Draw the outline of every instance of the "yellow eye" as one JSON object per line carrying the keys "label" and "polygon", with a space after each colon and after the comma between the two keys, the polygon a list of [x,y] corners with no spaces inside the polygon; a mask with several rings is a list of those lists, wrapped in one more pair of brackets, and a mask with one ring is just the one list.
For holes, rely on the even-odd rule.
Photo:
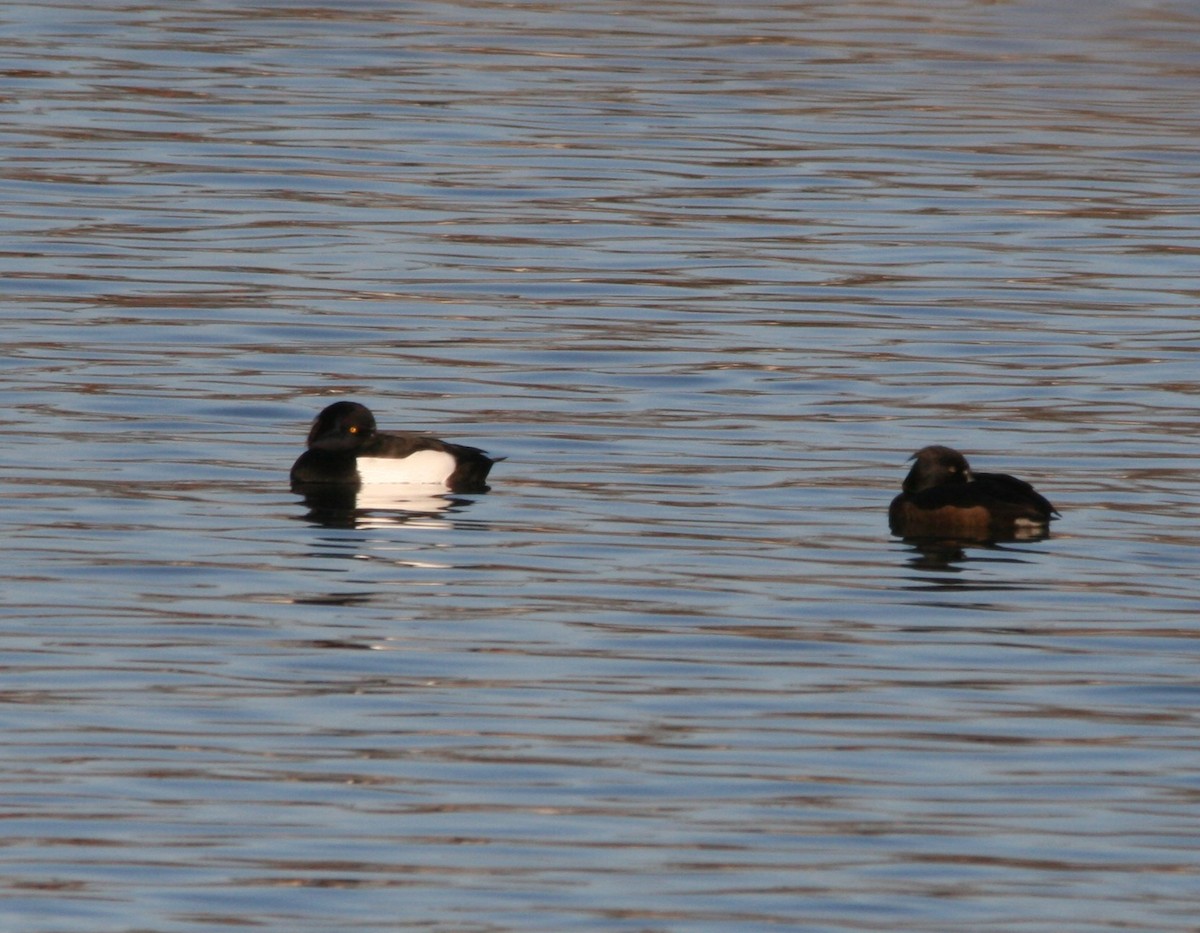
{"label": "yellow eye", "polygon": [[350,426],[348,429],[348,433],[352,434],[357,434],[360,430],[358,426]]}

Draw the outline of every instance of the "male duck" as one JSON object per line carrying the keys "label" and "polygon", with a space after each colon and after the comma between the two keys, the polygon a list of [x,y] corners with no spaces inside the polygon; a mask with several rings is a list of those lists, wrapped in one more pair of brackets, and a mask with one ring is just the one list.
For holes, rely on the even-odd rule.
{"label": "male duck", "polygon": [[432,437],[411,433],[378,431],[374,415],[364,406],[355,402],[341,401],[329,405],[315,418],[307,439],[307,449],[295,462],[290,473],[293,486],[309,487],[313,484],[327,484],[357,489],[375,484],[439,486],[454,492],[482,492],[489,488],[486,482],[490,469],[497,460],[478,448],[448,442]]}

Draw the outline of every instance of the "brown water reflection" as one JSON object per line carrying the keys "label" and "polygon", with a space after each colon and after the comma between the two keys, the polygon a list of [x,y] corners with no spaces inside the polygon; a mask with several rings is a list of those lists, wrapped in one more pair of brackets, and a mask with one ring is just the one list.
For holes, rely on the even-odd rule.
{"label": "brown water reflection", "polygon": [[[320,9],[265,2],[240,6],[6,5],[2,14],[8,63],[0,73],[5,421],[3,504],[0,905],[10,929],[63,931],[280,929],[606,930],[1191,930],[1197,872],[1196,501],[1195,113],[1196,12],[1186,4],[951,3],[539,5],[351,3]],[[313,411],[331,396],[369,398],[403,424],[469,438],[510,457],[488,496],[409,502],[305,502],[287,489],[287,470]],[[1048,540],[921,550],[889,536],[886,513],[904,457],[924,443],[951,444],[1034,482],[1065,514]]]}

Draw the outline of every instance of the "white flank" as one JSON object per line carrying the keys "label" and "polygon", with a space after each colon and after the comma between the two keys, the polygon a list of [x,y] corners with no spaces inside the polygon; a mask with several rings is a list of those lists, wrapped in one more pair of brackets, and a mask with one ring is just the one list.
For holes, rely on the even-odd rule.
{"label": "white flank", "polygon": [[1013,535],[1014,539],[1019,541],[1024,540],[1041,539],[1048,531],[1049,522],[1025,518],[1019,518],[1014,521]]}
{"label": "white flank", "polygon": [[439,485],[444,486],[457,465],[453,456],[445,452],[433,450],[422,450],[403,458],[382,458],[360,457],[355,461],[362,486],[385,485]]}

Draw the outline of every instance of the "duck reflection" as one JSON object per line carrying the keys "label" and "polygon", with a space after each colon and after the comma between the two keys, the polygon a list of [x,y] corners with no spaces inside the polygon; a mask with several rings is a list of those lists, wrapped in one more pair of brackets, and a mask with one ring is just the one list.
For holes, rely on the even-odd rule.
{"label": "duck reflection", "polygon": [[909,564],[916,569],[933,571],[956,569],[954,565],[965,562],[967,558],[964,547],[956,542],[920,541],[918,542],[908,542],[915,554],[909,558]]}
{"label": "duck reflection", "polygon": [[920,569],[945,569],[970,560],[966,549],[973,548],[1015,555],[1011,559],[1016,560],[1015,552],[1003,546],[1012,543],[1029,543],[1047,540],[1050,536],[1047,528],[1022,528],[1013,529],[1011,533],[1002,535],[959,535],[944,537],[928,536],[910,536],[902,539],[915,553],[909,561],[911,565]]}
{"label": "duck reflection", "polygon": [[968,572],[972,566],[982,570],[982,565],[1001,563],[1023,564],[1028,562],[1029,551],[1005,546],[1014,542],[1026,543],[1046,539],[1048,535],[1036,537],[1011,537],[1004,540],[920,539],[904,539],[911,551],[907,563],[913,570],[920,571],[921,588],[930,587],[952,589],[982,589],[1009,588],[1020,583],[1000,583],[994,580],[983,582]]}
{"label": "duck reflection", "polygon": [[292,483],[292,491],[301,497],[307,509],[305,520],[327,528],[354,529],[434,522],[440,524],[451,514],[461,510],[471,503],[472,499],[441,492],[428,485],[396,484],[375,485],[359,490],[342,485],[322,483]]}

